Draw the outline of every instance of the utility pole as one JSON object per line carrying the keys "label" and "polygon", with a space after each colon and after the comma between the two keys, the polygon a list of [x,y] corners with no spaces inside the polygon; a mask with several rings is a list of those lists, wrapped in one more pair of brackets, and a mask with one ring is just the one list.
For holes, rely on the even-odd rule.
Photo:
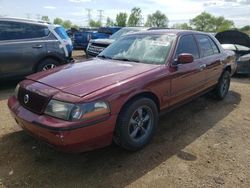
{"label": "utility pole", "polygon": [[87,8],[86,10],[87,12],[88,22],[88,26],[91,20],[91,15],[92,9]]}
{"label": "utility pole", "polygon": [[97,10],[99,13],[99,20],[102,26],[102,22],[103,14],[104,10]]}

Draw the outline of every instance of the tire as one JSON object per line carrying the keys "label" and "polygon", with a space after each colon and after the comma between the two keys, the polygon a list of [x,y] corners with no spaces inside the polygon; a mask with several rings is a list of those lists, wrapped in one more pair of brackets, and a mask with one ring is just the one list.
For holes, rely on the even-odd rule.
{"label": "tire", "polygon": [[39,64],[37,68],[36,72],[44,71],[54,68],[59,65],[59,62],[56,60],[51,58],[47,58],[49,59],[42,60]]}
{"label": "tire", "polygon": [[221,76],[217,85],[214,91],[215,94],[217,99],[219,100],[223,100],[226,96],[228,92],[230,86],[231,76],[229,72],[228,71],[224,71]]}
{"label": "tire", "polygon": [[139,99],[128,102],[123,108],[118,117],[116,126],[114,134],[114,142],[122,147],[127,150],[135,151],[140,149],[147,145],[151,139],[154,133],[158,123],[158,112],[156,104],[152,100],[148,98],[139,98]]}

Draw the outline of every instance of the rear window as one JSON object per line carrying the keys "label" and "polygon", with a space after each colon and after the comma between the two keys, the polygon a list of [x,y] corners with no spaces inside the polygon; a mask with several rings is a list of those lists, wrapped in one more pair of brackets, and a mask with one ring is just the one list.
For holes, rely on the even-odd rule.
{"label": "rear window", "polygon": [[49,32],[48,28],[45,26],[38,25],[26,23],[11,22],[7,22],[3,21],[1,22],[0,23],[0,40],[11,40],[24,39],[39,38],[43,37],[48,36]]}
{"label": "rear window", "polygon": [[216,54],[220,53],[220,52],[217,45],[215,44],[214,40],[212,40],[209,36],[208,38],[209,40],[211,45],[214,52],[214,54]]}
{"label": "rear window", "polygon": [[204,57],[210,56],[214,54],[214,51],[209,40],[209,37],[205,35],[197,35],[197,39],[201,49],[201,56]]}
{"label": "rear window", "polygon": [[64,28],[62,27],[57,27],[56,26],[55,31],[60,37],[60,38],[64,39],[68,39],[69,37]]}

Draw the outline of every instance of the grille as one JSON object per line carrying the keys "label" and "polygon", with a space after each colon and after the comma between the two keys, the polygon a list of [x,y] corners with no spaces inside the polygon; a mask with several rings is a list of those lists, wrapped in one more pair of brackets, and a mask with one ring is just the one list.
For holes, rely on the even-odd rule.
{"label": "grille", "polygon": [[[20,87],[19,89],[18,96],[18,100],[22,106],[28,109],[33,112],[38,114],[42,114],[44,110],[48,103],[49,99],[49,98],[38,94]],[[28,102],[25,103],[25,95],[28,95]],[[27,96],[26,99],[27,101]]]}
{"label": "grille", "polygon": [[100,47],[92,45],[90,45],[87,50],[89,51],[87,52],[95,55],[97,55],[102,52],[105,48],[104,47]]}

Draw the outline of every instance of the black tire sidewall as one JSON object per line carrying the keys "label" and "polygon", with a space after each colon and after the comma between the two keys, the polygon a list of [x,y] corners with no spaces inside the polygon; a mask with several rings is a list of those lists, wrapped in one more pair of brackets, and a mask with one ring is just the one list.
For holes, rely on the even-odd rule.
{"label": "black tire sidewall", "polygon": [[[219,82],[216,89],[216,93],[218,98],[220,99],[224,99],[226,96],[229,90],[230,86],[231,75],[230,74],[228,71],[224,71],[221,77],[220,78]],[[223,82],[225,78],[226,80],[227,78],[228,86],[227,91],[224,93],[222,93]]]}
{"label": "black tire sidewall", "polygon": [[[151,139],[154,133],[157,126],[159,117],[158,116],[158,112],[156,104],[151,99],[145,98],[139,98],[141,99],[134,100],[134,101],[127,104],[126,105],[120,114],[118,118],[118,124],[116,128],[119,129],[119,144],[126,149],[131,150],[138,150],[144,147]],[[153,120],[151,130],[150,128],[149,132],[146,138],[140,141],[136,142],[130,137],[128,128],[130,119],[136,109],[140,107],[141,106],[146,106],[150,108],[154,119]]]}

